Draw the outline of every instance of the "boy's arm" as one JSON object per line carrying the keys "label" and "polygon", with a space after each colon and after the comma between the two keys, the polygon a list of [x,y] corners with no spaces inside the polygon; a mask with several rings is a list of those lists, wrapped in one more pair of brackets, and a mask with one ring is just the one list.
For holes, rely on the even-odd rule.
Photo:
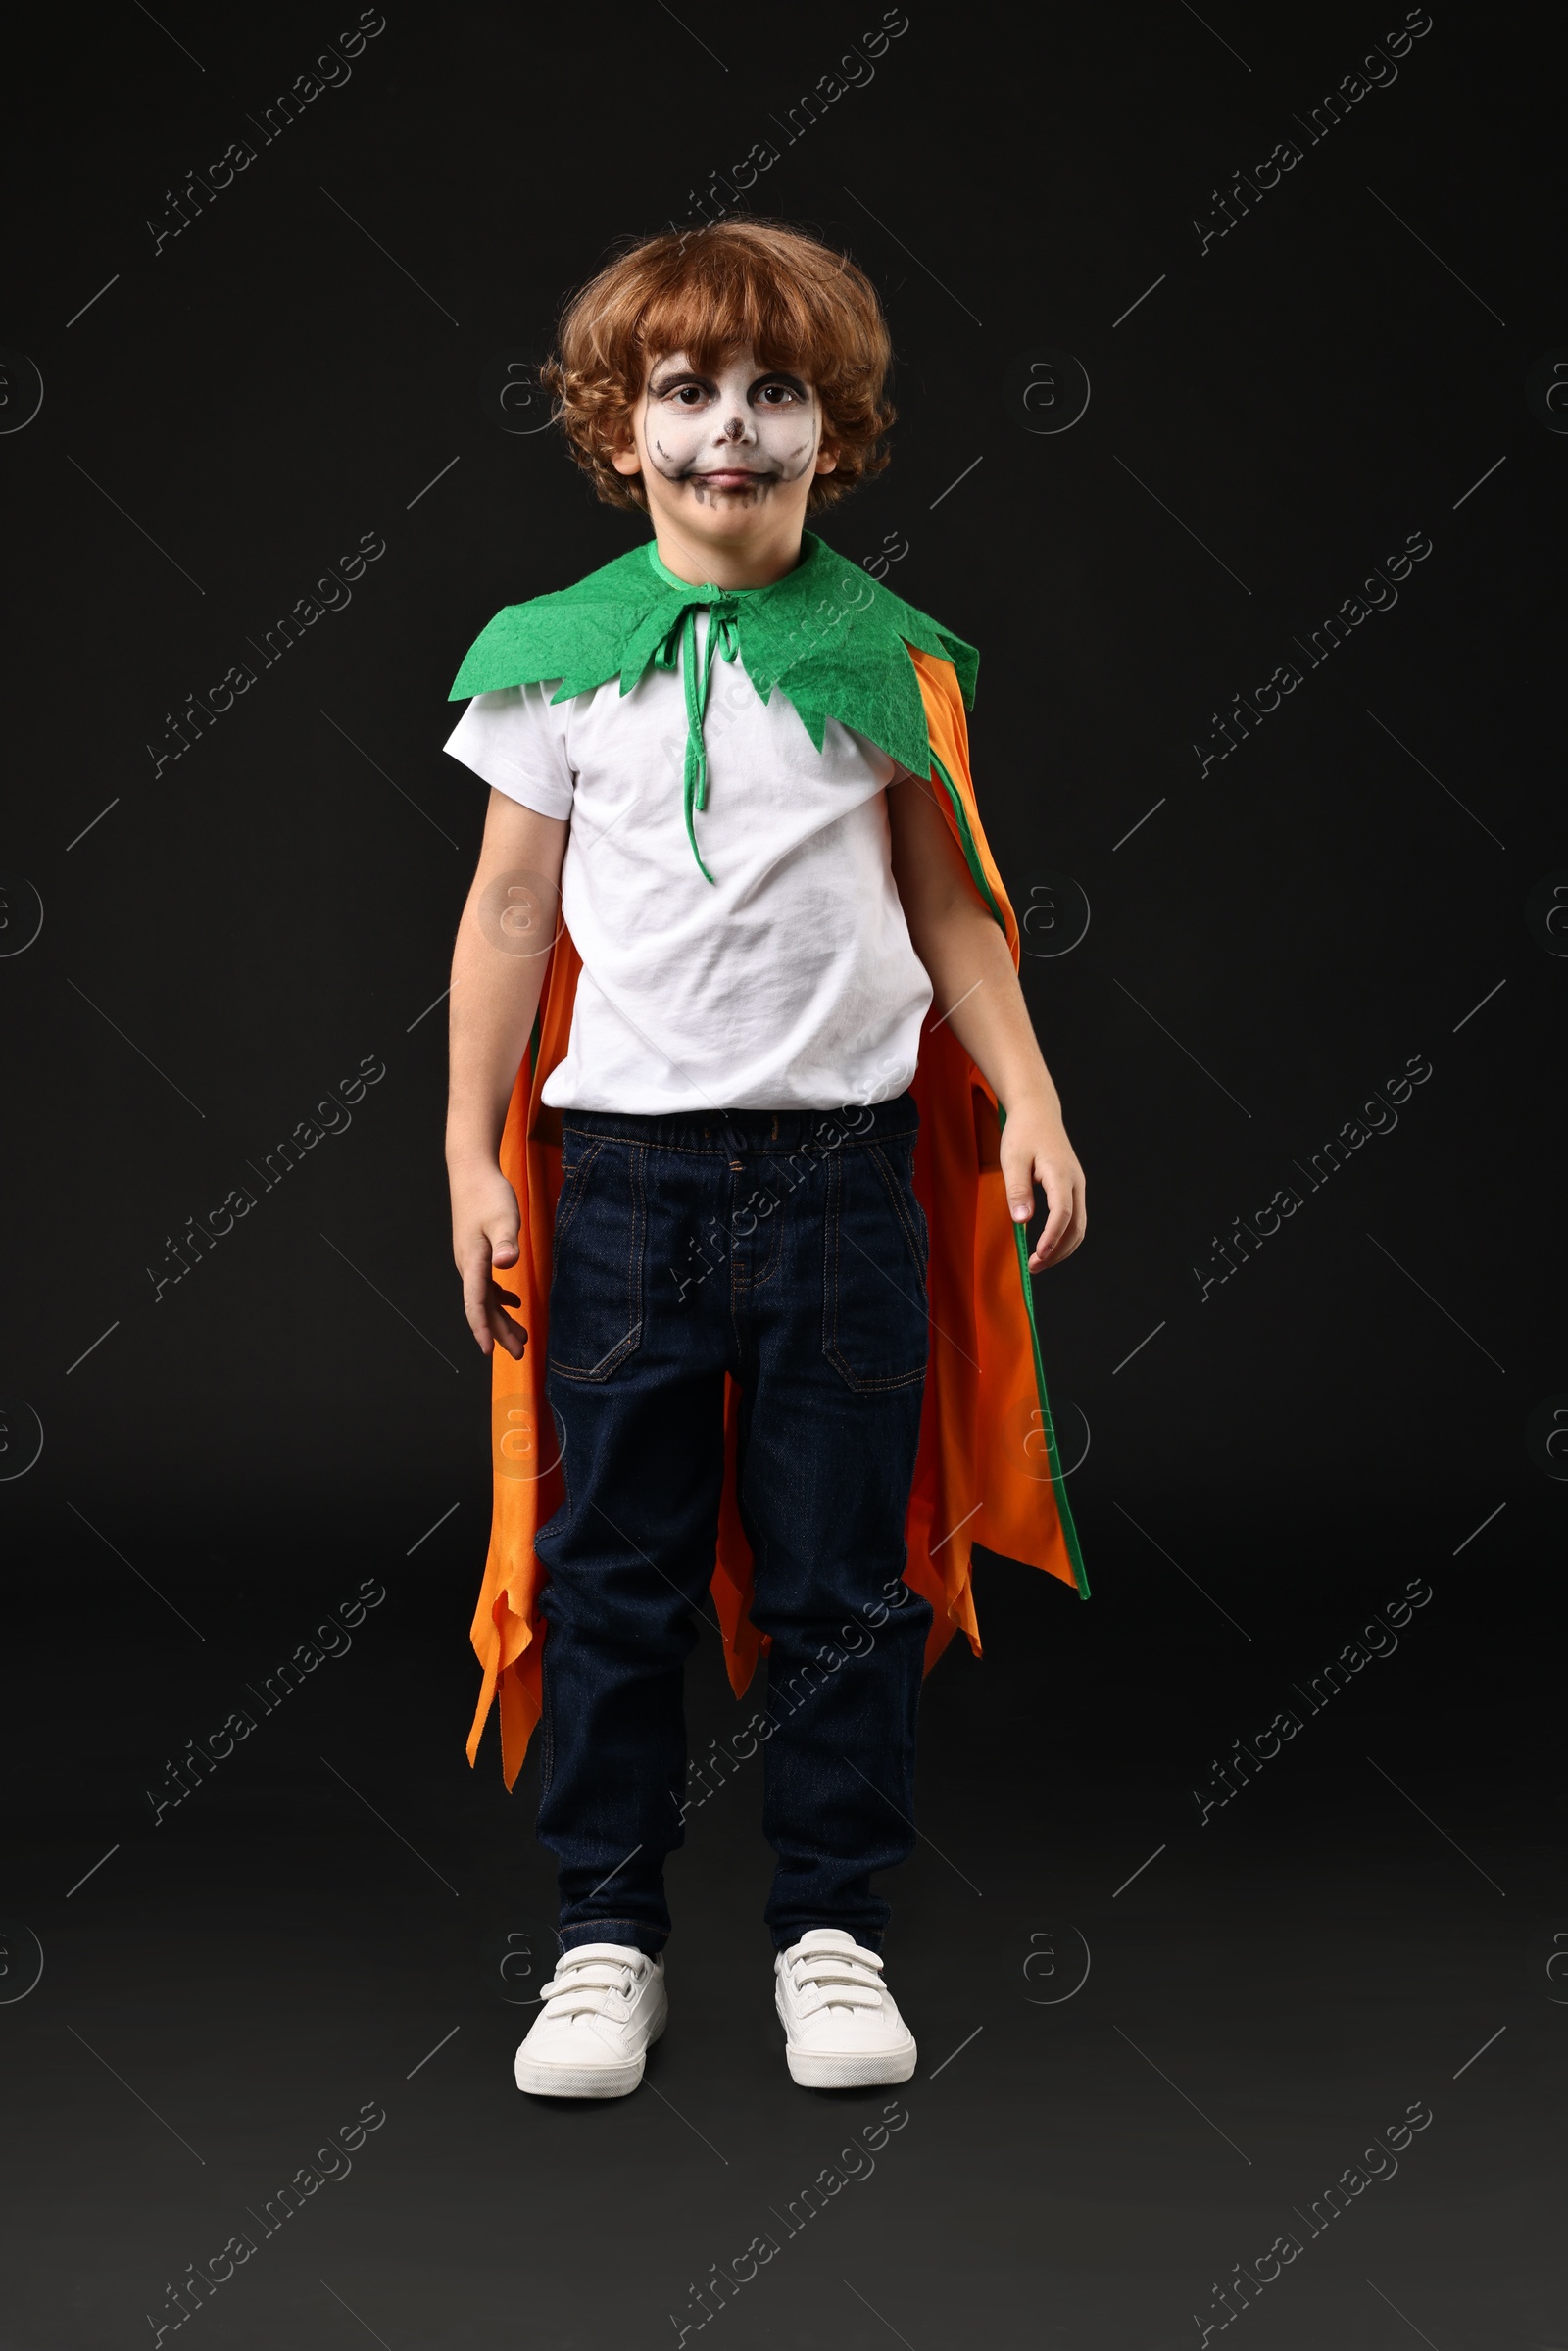
{"label": "boy's arm", "polygon": [[894,875],[914,950],[930,975],[938,1008],[1007,1112],[1000,1151],[1011,1216],[1023,1224],[1033,1211],[1036,1179],[1046,1192],[1049,1218],[1028,1262],[1031,1272],[1060,1262],[1077,1249],[1086,1231],[1085,1176],[1064,1131],[1059,1099],[1040,1052],[1004,932],[976,891],[962,854],[929,785],[908,774],[887,791]]}
{"label": "boy's arm", "polygon": [[552,944],[560,925],[558,884],[570,822],[538,814],[492,788],[478,865],[462,916],[454,953],[450,1001],[450,1086],[446,1148],[452,1201],[454,1258],[463,1279],[465,1308],[478,1347],[489,1356],[497,1340],[515,1358],[522,1356],[527,1334],[504,1307],[519,1301],[494,1280],[492,1273],[517,1264],[519,1204],[499,1164],[499,1146],[514,1080],[530,1036]]}

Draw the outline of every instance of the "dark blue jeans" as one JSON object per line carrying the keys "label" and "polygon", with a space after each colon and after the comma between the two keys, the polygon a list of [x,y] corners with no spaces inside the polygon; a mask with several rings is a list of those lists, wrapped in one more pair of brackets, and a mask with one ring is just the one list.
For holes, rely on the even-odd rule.
{"label": "dark blue jeans", "polygon": [[[927,1225],[911,1185],[917,1110],[909,1095],[867,1108],[651,1115],[564,1111],[564,1179],[556,1217],[548,1392],[562,1448],[566,1498],[536,1540],[545,1569],[539,1838],[558,1859],[563,1945],[606,1938],[658,1952],[671,1930],[662,1872],[695,1801],[744,1802],[747,1784],[760,1779],[763,1832],[778,1860],[764,1918],[780,1949],[813,1927],[840,1927],[876,1949],[891,1912],[870,1882],[913,1850],[915,1727],[930,1604],[904,1584],[904,1524],[916,1456],[927,1350]],[[689,1776],[682,1693],[684,1661],[699,1638],[719,1648],[710,1597],[724,1464],[724,1374],[740,1386],[738,1508],[756,1561],[752,1624],[771,1638],[766,1701],[724,1748],[719,1789]]]}

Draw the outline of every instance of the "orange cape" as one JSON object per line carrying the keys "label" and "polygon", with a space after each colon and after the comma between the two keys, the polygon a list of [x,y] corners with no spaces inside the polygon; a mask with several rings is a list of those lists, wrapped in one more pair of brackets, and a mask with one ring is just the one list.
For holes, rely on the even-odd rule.
{"label": "orange cape", "polygon": [[[915,1474],[906,1523],[906,1582],[934,1605],[924,1664],[928,1672],[958,1629],[981,1655],[970,1570],[974,1543],[1072,1583],[1087,1599],[1088,1584],[1065,1490],[1044,1380],[1024,1235],[1008,1212],[998,1149],[1005,1111],[952,1031],[926,1017],[912,1090],[920,1115],[913,1175],[931,1234],[928,1285],[930,1350]],[[541,1088],[567,1049],[580,957],[564,926],[553,945],[534,1034],[516,1075],[499,1154],[521,1209],[519,1264],[501,1278],[516,1292],[528,1341],[521,1360],[493,1349],[493,1513],[489,1551],[470,1635],[484,1677],[466,1750],[472,1765],[492,1703],[499,1707],[504,1784],[513,1788],[540,1713],[541,1620],[536,1603],[545,1579],[533,1539],[561,1503],[564,1488],[546,1384],[554,1218],[561,1179],[562,1112],[540,1102]],[[978,890],[1004,930],[1015,969],[1020,959],[1019,928],[982,830],[970,773],[964,706],[953,662],[910,647],[933,753],[932,783]],[[725,1382],[726,1465],[711,1591],[736,1697],[747,1690],[764,1642],[749,1620],[753,1563],[735,1500],[738,1389]]]}

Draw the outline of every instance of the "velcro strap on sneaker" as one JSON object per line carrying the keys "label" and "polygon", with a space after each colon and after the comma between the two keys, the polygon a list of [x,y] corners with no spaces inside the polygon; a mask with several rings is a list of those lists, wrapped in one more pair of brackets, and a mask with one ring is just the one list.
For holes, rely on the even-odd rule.
{"label": "velcro strap on sneaker", "polygon": [[629,1998],[633,1985],[632,1972],[625,1964],[604,1959],[572,1962],[568,1953],[540,1992],[541,2002],[551,2004],[556,2014],[576,2013],[580,2008],[607,2010],[603,1993],[615,1992]]}

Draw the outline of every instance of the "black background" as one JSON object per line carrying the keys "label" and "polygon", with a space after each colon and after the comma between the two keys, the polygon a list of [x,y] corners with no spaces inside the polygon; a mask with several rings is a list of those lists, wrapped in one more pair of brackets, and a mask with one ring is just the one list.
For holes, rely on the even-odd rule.
{"label": "black background", "polygon": [[[1561,1344],[1561,940],[1529,916],[1561,869],[1561,425],[1526,380],[1568,353],[1559,48],[1535,12],[1439,9],[1397,72],[1314,141],[1309,113],[1404,12],[925,11],[798,137],[779,122],[881,12],[598,10],[393,9],[340,85],[269,141],[255,121],[356,14],[89,11],[36,26],[11,79],[1,464],[8,504],[6,1290],[9,1943],[0,2028],[14,2054],[11,2351],[122,2342],[366,2097],[390,2126],[191,2321],[211,2343],[650,2344],[861,2120],[789,2087],[771,2032],[755,1792],[693,1833],[675,1874],[674,2026],[639,2097],[587,2118],[516,2098],[489,1937],[511,1930],[548,1958],[551,1884],[530,1833],[536,1764],[505,1794],[493,1725],[472,1774],[463,1751],[478,1676],[466,1641],[489,1514],[488,1373],[461,1318],[441,1166],[446,972],[486,795],[442,750],[461,655],[498,606],[569,582],[642,537],[496,389],[546,355],[561,302],[627,234],[697,221],[697,193],[763,139],[780,150],[749,201],[852,252],[882,289],[898,353],[894,465],[819,525],[854,560],[907,542],[888,582],[981,648],[972,756],[987,831],[1018,910],[1088,903],[1081,942],[1024,959],[1025,990],[1090,1183],[1090,1240],[1036,1295],[1094,1597],[982,1559],[983,1663],[950,1654],[925,1691],[923,1853],[896,1885],[895,1985],[922,2039],[909,2129],[713,2326],[735,2344],[1177,2344],[1223,2282],[1417,2097],[1437,2125],[1238,2322],[1256,2344],[1563,2344],[1568,2323],[1537,2239],[1563,2020],[1546,1964],[1562,1904],[1551,1667],[1564,1487],[1542,1431],[1568,1384]],[[388,1596],[281,1718],[155,1829],[144,1788],[366,1577]],[[1400,1643],[1206,1825],[1189,1793],[1413,1577],[1434,1591]],[[386,1064],[352,1119],[156,1301],[168,1249],[367,1055]],[[271,668],[252,646],[368,532],[386,553]],[[1318,668],[1297,647],[1415,532],[1433,551]],[[1318,1192],[1296,1171],[1415,1055],[1432,1075]],[[1294,660],[1303,682],[1232,756],[1202,767],[1216,714]],[[1070,353],[1090,385],[1077,422],[1042,433],[1018,384]],[[1218,1240],[1289,1183],[1303,1206],[1206,1297]],[[171,191],[242,138],[256,159],[157,251]],[[171,717],[240,661],[256,685],[161,770]],[[1215,193],[1287,138],[1301,160],[1221,238]],[[1043,1944],[1075,1929],[1095,1953],[1083,1996],[1037,2008]],[[714,1659],[692,1669],[693,1751],[733,1717]]]}

